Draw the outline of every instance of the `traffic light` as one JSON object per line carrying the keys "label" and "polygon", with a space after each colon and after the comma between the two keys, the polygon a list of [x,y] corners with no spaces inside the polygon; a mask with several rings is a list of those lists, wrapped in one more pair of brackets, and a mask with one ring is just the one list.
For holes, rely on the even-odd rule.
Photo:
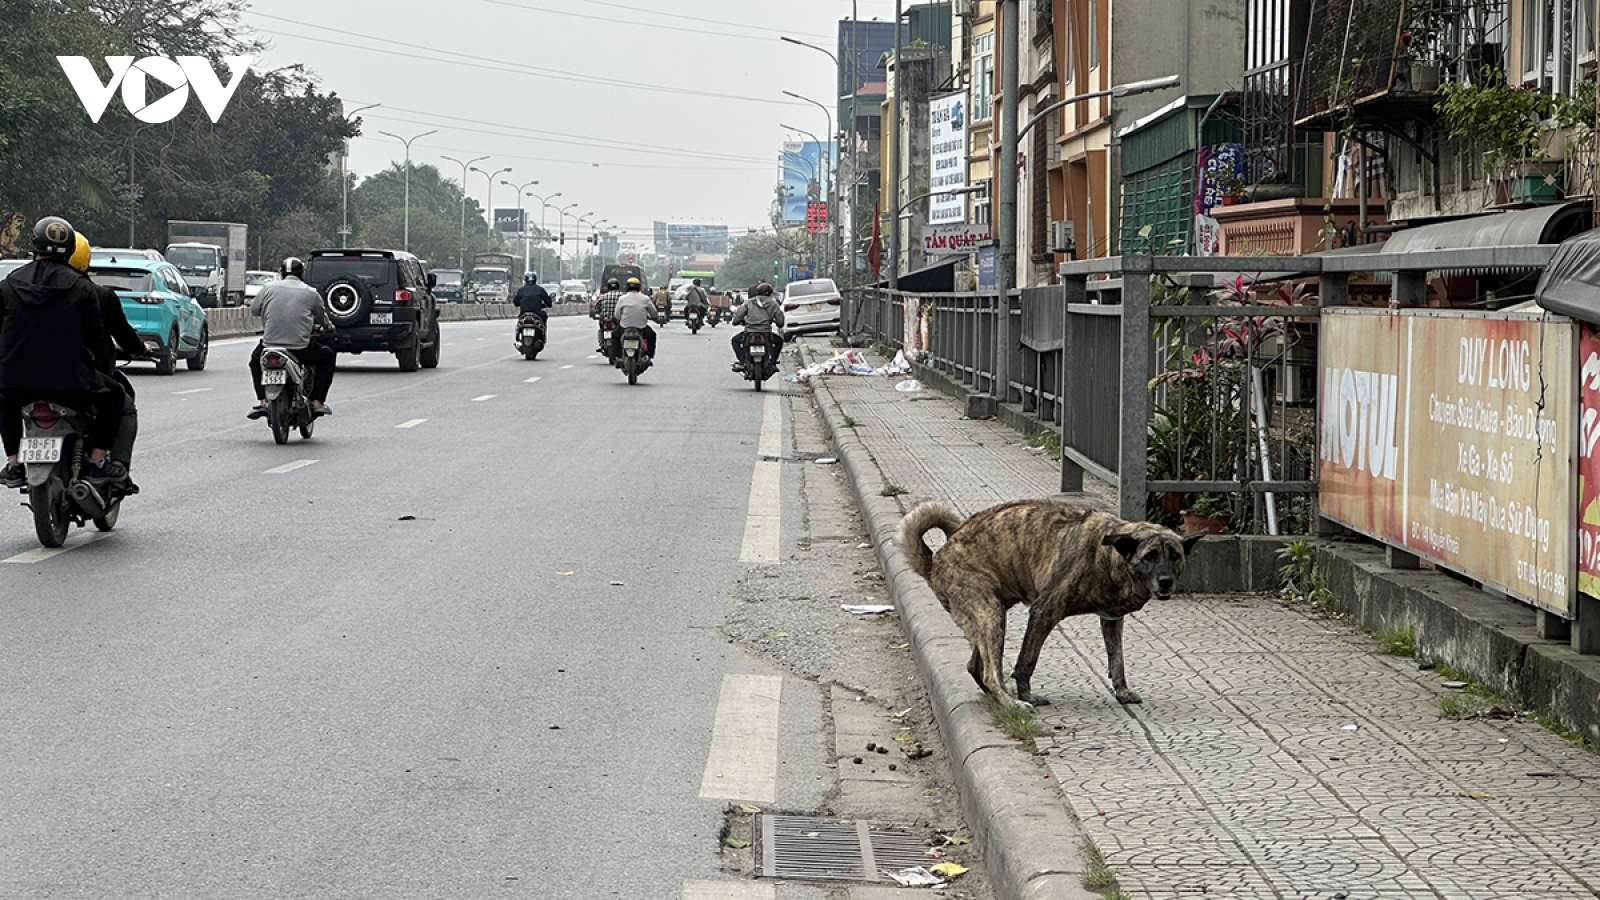
{"label": "traffic light", "polygon": [[590,244],[598,246],[599,241],[598,236],[593,234],[587,239]]}
{"label": "traffic light", "polygon": [[565,235],[563,230],[560,235],[559,239],[559,243],[564,247],[565,239]]}

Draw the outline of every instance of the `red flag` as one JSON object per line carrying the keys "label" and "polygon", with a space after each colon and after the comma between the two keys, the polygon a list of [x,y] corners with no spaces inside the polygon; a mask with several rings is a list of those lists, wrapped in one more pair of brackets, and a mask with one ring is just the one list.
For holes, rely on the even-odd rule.
{"label": "red flag", "polygon": [[867,260],[876,278],[880,277],[881,264],[883,251],[879,223],[880,213],[878,205],[875,203],[872,222],[871,238],[867,252]]}

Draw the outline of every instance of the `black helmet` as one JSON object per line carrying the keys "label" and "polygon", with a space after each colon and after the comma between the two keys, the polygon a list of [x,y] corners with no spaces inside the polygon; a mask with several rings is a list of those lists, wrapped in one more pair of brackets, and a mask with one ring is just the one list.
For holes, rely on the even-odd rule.
{"label": "black helmet", "polygon": [[772,296],[774,291],[773,286],[765,281],[756,286],[755,293],[761,296]]}
{"label": "black helmet", "polygon": [[691,283],[696,286],[701,286],[702,282],[700,278],[694,278]]}
{"label": "black helmet", "polygon": [[304,263],[301,259],[294,257],[287,257],[282,262],[280,266],[280,274],[284,277],[292,276],[303,279],[305,274],[305,267]]}
{"label": "black helmet", "polygon": [[621,288],[620,282],[617,279],[613,278],[606,281],[606,289],[614,291]]}
{"label": "black helmet", "polygon": [[34,227],[32,242],[33,250],[39,255],[65,261],[71,257],[76,247],[76,231],[67,220],[56,216],[47,216],[39,220]]}

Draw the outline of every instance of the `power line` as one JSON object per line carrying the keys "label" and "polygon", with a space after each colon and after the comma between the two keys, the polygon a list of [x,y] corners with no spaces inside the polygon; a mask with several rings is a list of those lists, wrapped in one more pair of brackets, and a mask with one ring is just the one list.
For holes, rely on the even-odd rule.
{"label": "power line", "polygon": [[[599,164],[600,168],[615,168],[653,170],[725,172],[735,169],[742,171],[758,171],[768,167],[732,167],[728,166],[706,167],[687,167],[616,163]],[[523,156],[512,154],[496,153],[494,158],[532,162],[551,163],[585,166],[592,168],[596,165],[569,158],[559,158]],[[470,149],[440,146],[428,144],[420,144],[417,146],[452,153],[474,154],[482,148]]]}
{"label": "power line", "polygon": [[[706,36],[730,37],[742,40],[750,40],[752,36],[727,32],[667,25],[632,22],[611,16],[600,16],[553,9],[505,0],[483,0],[491,4],[535,12],[603,22],[610,26],[630,26],[646,28],[652,31],[671,31]],[[776,35],[784,32],[761,26],[753,26],[713,19],[698,18],[611,3],[597,3],[597,5],[608,6],[672,18],[676,20],[705,22],[718,25],[756,30]],[[824,37],[807,32],[807,36]]]}

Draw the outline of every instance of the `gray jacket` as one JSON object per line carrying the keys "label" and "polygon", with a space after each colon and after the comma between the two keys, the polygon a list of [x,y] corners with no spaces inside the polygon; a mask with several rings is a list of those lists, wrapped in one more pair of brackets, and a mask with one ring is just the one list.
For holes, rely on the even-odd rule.
{"label": "gray jacket", "polygon": [[650,298],[641,292],[627,292],[617,303],[615,313],[620,327],[624,329],[630,328],[645,329],[656,319],[656,308]]}
{"label": "gray jacket", "polygon": [[263,319],[262,343],[267,346],[296,350],[305,348],[309,345],[314,325],[321,324],[325,330],[332,330],[321,296],[316,290],[299,279],[286,277],[263,286],[251,303],[251,313]]}
{"label": "gray jacket", "polygon": [[732,325],[744,325],[747,331],[771,332],[773,324],[781,329],[786,322],[782,305],[775,297],[754,295],[748,299],[733,312]]}

